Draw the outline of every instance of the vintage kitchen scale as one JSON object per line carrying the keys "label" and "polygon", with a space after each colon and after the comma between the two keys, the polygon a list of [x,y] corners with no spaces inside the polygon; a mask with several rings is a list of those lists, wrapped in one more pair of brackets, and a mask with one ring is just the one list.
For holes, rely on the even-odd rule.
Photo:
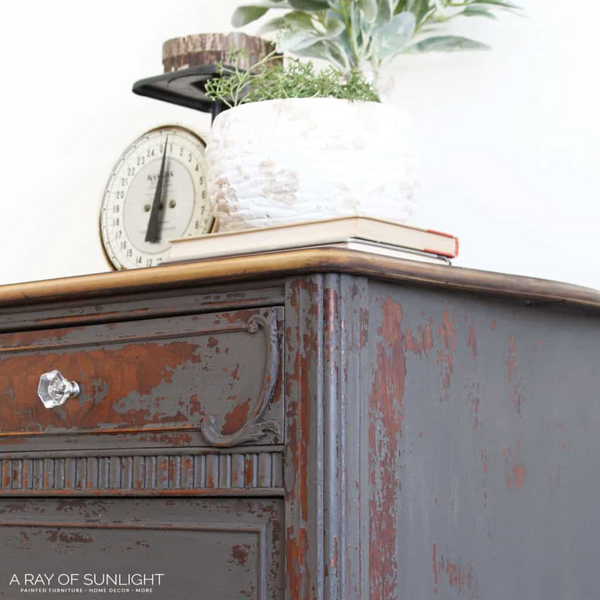
{"label": "vintage kitchen scale", "polygon": [[[156,266],[162,263],[170,248],[169,240],[206,234],[214,230],[215,217],[207,195],[206,168],[204,153],[206,143],[203,134],[178,125],[167,124],[147,131],[130,144],[121,155],[112,170],[103,194],[100,215],[100,231],[103,248],[112,266],[117,270]],[[205,84],[209,79],[220,76],[217,64],[234,65],[239,69],[247,69],[273,51],[273,46],[263,39],[240,33],[195,35],[169,40],[163,46],[164,74],[138,81],[132,86],[135,94],[209,113],[215,118],[225,107],[212,101],[205,95]]]}

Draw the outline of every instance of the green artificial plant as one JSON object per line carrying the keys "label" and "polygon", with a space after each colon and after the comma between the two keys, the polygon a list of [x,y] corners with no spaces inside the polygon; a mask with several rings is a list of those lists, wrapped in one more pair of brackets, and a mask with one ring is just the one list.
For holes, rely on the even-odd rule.
{"label": "green artificial plant", "polygon": [[277,99],[300,98],[337,98],[351,101],[378,102],[379,98],[372,86],[360,72],[351,72],[345,75],[331,66],[317,72],[312,62],[302,62],[298,59],[288,59],[283,63],[280,56],[271,54],[255,65],[252,70],[248,71],[227,67],[221,64],[219,68],[221,77],[213,78],[205,83],[205,92],[212,101],[219,101],[231,108],[242,104]]}
{"label": "green artificial plant", "polygon": [[488,49],[486,45],[465,37],[437,34],[438,27],[451,19],[458,17],[476,17],[495,18],[495,10],[515,11],[520,8],[509,0],[254,0],[237,8],[232,18],[233,26],[240,27],[261,18],[273,9],[282,12],[264,24],[259,33],[273,35],[279,52],[290,52],[298,56],[325,59],[342,73],[361,72],[372,82],[376,84],[382,68],[399,54],[468,49]]}

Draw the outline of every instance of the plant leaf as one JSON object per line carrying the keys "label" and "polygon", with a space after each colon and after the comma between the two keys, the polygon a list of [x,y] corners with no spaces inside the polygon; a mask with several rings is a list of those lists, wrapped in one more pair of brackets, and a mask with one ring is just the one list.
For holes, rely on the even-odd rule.
{"label": "plant leaf", "polygon": [[268,21],[257,30],[257,34],[261,35],[270,33],[274,31],[279,31],[287,27],[287,23],[285,17],[278,17]]}
{"label": "plant leaf", "polygon": [[[407,11],[412,12],[415,16],[417,23],[420,24],[424,17],[430,12],[431,8],[428,0],[407,0],[405,7],[402,8]],[[403,12],[397,9],[396,12]]]}
{"label": "plant leaf", "polygon": [[347,54],[341,45],[334,40],[329,40],[327,43],[332,59],[337,62],[340,66],[340,70],[344,73],[349,71],[351,67]]}
{"label": "plant leaf", "polygon": [[489,46],[468,38],[457,36],[436,36],[421,41],[408,47],[405,52],[412,53],[439,52],[443,52],[463,50],[490,50]]}
{"label": "plant leaf", "polygon": [[351,10],[350,18],[351,22],[350,32],[354,36],[355,42],[357,47],[361,48],[360,38],[362,27],[363,15],[361,11],[355,8]]}
{"label": "plant leaf", "polygon": [[365,19],[369,23],[373,23],[377,17],[378,9],[378,4],[377,0],[359,0],[358,5],[360,9],[361,9]]}
{"label": "plant leaf", "polygon": [[252,4],[244,5],[240,6],[234,11],[231,22],[234,27],[241,27],[262,17],[269,9],[274,8],[288,9],[291,8],[290,4],[285,0],[267,0],[263,1],[257,1]]}
{"label": "plant leaf", "polygon": [[268,12],[269,8],[254,6],[243,6],[236,9],[232,17],[232,25],[235,27],[242,27],[260,18]]}
{"label": "plant leaf", "polygon": [[462,16],[471,17],[483,17],[491,19],[497,19],[496,15],[489,9],[482,6],[470,6],[463,11]]}
{"label": "plant leaf", "polygon": [[299,30],[293,30],[285,33],[281,36],[277,42],[277,51],[281,53],[286,52],[292,52],[297,54],[302,50],[311,46],[323,39],[321,35],[314,32],[315,31]]}
{"label": "plant leaf", "polygon": [[378,6],[377,23],[379,26],[383,26],[390,22],[393,16],[394,8],[393,4],[393,0],[378,0]]}
{"label": "plant leaf", "polygon": [[301,29],[314,30],[314,24],[311,18],[307,13],[299,11],[293,11],[281,17],[278,17],[270,20],[261,27],[258,31],[259,35],[276,31],[294,30]]}
{"label": "plant leaf", "polygon": [[491,5],[513,10],[521,10],[521,7],[507,0],[472,0],[472,4],[484,4]]}
{"label": "plant leaf", "polygon": [[399,53],[404,49],[411,39],[414,33],[416,25],[415,15],[410,12],[401,12],[393,17],[391,21],[385,26],[380,28],[375,32],[374,41],[377,47],[376,54],[376,59],[381,60],[385,60]]}
{"label": "plant leaf", "polygon": [[327,0],[288,0],[291,7],[295,9],[304,11],[309,12],[325,10],[329,7]]}
{"label": "plant leaf", "polygon": [[336,68],[343,73],[347,73],[350,69],[350,65],[346,53],[340,44],[333,40],[322,40],[296,53],[300,56],[324,59],[330,63]]}
{"label": "plant leaf", "polygon": [[351,57],[353,56],[352,46],[348,32],[345,28],[341,33],[335,40],[337,45],[345,55],[345,56],[350,68],[357,66],[353,61]]}
{"label": "plant leaf", "polygon": [[340,16],[332,10],[327,10],[325,22],[328,37],[337,37],[341,32],[345,30],[345,25],[343,21]]}

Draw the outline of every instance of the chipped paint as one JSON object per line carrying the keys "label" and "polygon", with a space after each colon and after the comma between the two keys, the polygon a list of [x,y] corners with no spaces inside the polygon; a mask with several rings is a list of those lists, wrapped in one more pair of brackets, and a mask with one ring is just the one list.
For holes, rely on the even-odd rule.
{"label": "chipped paint", "polygon": [[368,326],[369,320],[369,314],[366,308],[361,307],[359,313],[359,348],[362,349],[366,348],[369,338]]}
{"label": "chipped paint", "polygon": [[438,351],[437,362],[442,368],[442,379],[441,383],[443,392],[440,398],[440,401],[444,401],[450,399],[450,391],[453,372],[454,372],[454,355],[442,349]]}
{"label": "chipped paint", "polygon": [[311,593],[310,573],[305,568],[306,560],[308,552],[308,537],[306,529],[302,528],[296,533],[293,527],[288,527],[286,535],[286,548],[285,552],[286,570],[286,588],[290,598],[307,599],[314,597]]}
{"label": "chipped paint", "polygon": [[512,468],[512,477],[516,488],[522,488],[524,484],[525,480],[525,467],[522,465],[514,465]]}
{"label": "chipped paint", "polygon": [[520,440],[516,440],[511,447],[503,449],[501,453],[505,471],[506,490],[522,489],[526,482],[525,478],[526,472],[525,465],[520,461],[521,449],[521,444]]}
{"label": "chipped paint", "polygon": [[371,488],[369,506],[370,529],[369,564],[370,589],[373,600],[385,600],[396,597],[398,592],[398,567],[396,545],[400,483],[399,449],[402,432],[404,381],[406,374],[406,365],[403,335],[401,330],[403,313],[401,305],[389,297],[380,302],[384,322],[377,330],[378,335],[376,365],[369,402],[369,467]]}
{"label": "chipped paint", "polygon": [[248,561],[251,548],[249,545],[246,544],[242,545],[235,545],[232,547],[230,563],[234,561],[241,565],[246,565]]}
{"label": "chipped paint", "polygon": [[456,345],[455,322],[450,316],[448,309],[445,309],[443,315],[443,319],[442,323],[438,328],[436,332],[437,337],[443,341],[444,346],[448,352],[454,353],[456,350]]}
{"label": "chipped paint", "polygon": [[427,358],[434,344],[432,331],[430,323],[424,326],[420,325],[418,327],[418,335],[413,335],[412,329],[408,327],[405,333],[405,346],[406,350],[420,356],[424,353]]}
{"label": "chipped paint", "polygon": [[432,551],[433,567],[433,580],[434,594],[437,595],[440,590],[452,591],[459,595],[467,597],[470,600],[478,600],[479,596],[479,585],[474,573],[473,562],[464,563],[459,555],[458,561],[453,561],[440,554],[434,542]]}
{"label": "chipped paint", "polygon": [[508,382],[512,385],[510,396],[512,405],[515,412],[520,415],[521,413],[524,400],[522,390],[522,385],[518,378],[517,368],[516,343],[515,338],[513,333],[509,333],[509,349],[506,361]]}
{"label": "chipped paint", "polygon": [[471,349],[471,352],[473,360],[477,360],[477,327],[475,322],[469,324],[468,335],[468,345]]}
{"label": "chipped paint", "polygon": [[229,435],[235,433],[241,429],[247,422],[252,400],[252,398],[248,398],[245,402],[236,406],[235,408],[225,415],[224,424],[222,428],[222,435]]}
{"label": "chipped paint", "polygon": [[480,423],[479,415],[479,411],[480,399],[472,394],[469,394],[469,404],[474,414],[473,419],[473,427],[476,431],[479,427]]}
{"label": "chipped paint", "polygon": [[[283,553],[279,525],[283,518],[283,501],[279,499],[192,498],[168,499],[83,499],[31,498],[17,504],[0,498],[0,513],[4,513],[2,531],[3,553],[3,567],[13,572],[22,572],[32,555],[39,555],[42,567],[37,570],[43,573],[43,567],[56,564],[70,565],[68,573],[83,573],[87,563],[94,562],[98,582],[120,570],[105,557],[107,548],[118,550],[119,560],[133,573],[164,573],[164,559],[173,547],[185,557],[210,555],[210,560],[199,560],[194,568],[194,577],[190,578],[189,560],[171,562],[168,577],[177,580],[181,598],[197,597],[199,581],[211,581],[210,589],[217,589],[226,598],[241,598],[240,590],[252,591],[248,598],[284,598],[284,572]],[[10,598],[15,596],[7,578],[0,582],[0,596]],[[43,556],[51,558],[44,563]]]}
{"label": "chipped paint", "polygon": [[[277,309],[250,309],[202,317],[204,323],[215,321],[214,327],[225,329],[226,333],[210,336],[193,330],[201,328],[201,324],[190,326],[190,322],[198,317],[181,317],[173,321],[189,328],[191,332],[180,339],[165,326],[160,331],[148,321],[147,330],[136,329],[136,337],[126,330],[126,324],[120,323],[117,329],[102,325],[92,328],[74,328],[69,332],[60,331],[54,339],[49,332],[30,332],[28,343],[41,345],[35,354],[19,349],[0,352],[0,438],[8,431],[8,440],[0,439],[2,444],[25,444],[27,440],[17,439],[17,434],[42,436],[70,432],[76,435],[105,432],[148,433],[154,429],[169,430],[198,429],[207,415],[215,415],[219,429],[231,430],[247,407],[248,392],[260,394],[261,357],[264,353],[264,336],[247,335],[248,319],[264,313],[271,317]],[[37,390],[39,373],[58,369],[80,384],[81,392],[78,398],[69,401],[62,407],[48,411],[30,390]],[[243,354],[254,367],[252,376],[242,374],[243,363],[236,362],[232,372],[222,370],[223,359],[217,358],[217,349],[233,347],[238,357]],[[279,422],[283,416],[283,407],[279,397],[272,396],[273,409],[267,411],[271,419],[279,412]],[[282,396],[281,375],[276,373],[275,392]],[[1,342],[22,343],[22,339],[0,335]],[[133,342],[118,343],[122,336],[141,338]],[[192,439],[184,432],[176,443],[183,444]],[[218,401],[219,394],[228,399],[229,407]],[[113,338],[102,344],[102,340],[108,330]],[[153,340],[159,334],[167,338]]]}
{"label": "chipped paint", "polygon": [[317,576],[309,566],[309,531],[314,507],[309,506],[309,490],[315,484],[311,471],[311,448],[313,441],[312,425],[314,394],[313,372],[322,361],[321,332],[322,304],[314,300],[320,297],[322,288],[319,278],[294,279],[287,288],[289,313],[295,315],[298,325],[292,328],[287,322],[285,339],[287,359],[285,384],[286,388],[286,436],[287,444],[285,474],[285,495],[288,506],[288,513],[295,516],[286,529],[286,588],[292,598],[312,599],[317,597],[312,578]]}
{"label": "chipped paint", "polygon": [[69,533],[58,530],[49,530],[47,534],[48,541],[55,545],[58,542],[66,545],[81,544],[90,544],[94,542],[93,536],[82,534],[77,532]]}
{"label": "chipped paint", "polygon": [[452,377],[454,370],[454,354],[456,350],[456,344],[455,321],[450,318],[449,310],[445,309],[443,315],[443,320],[436,330],[436,337],[443,343],[443,348],[439,349],[437,353],[437,364],[442,367],[441,380],[442,393],[440,397],[440,402],[449,401],[450,395]]}
{"label": "chipped paint", "polygon": [[[266,494],[282,494],[281,485],[283,478],[281,457],[279,452],[241,453],[233,453],[225,455],[211,454],[176,454],[160,455],[164,450],[157,449],[153,453],[128,456],[61,457],[46,459],[14,458],[3,463],[12,463],[13,475],[3,480],[0,489],[1,495],[41,495],[48,492],[83,495],[110,494],[139,495],[165,490],[177,495],[186,490],[200,491],[209,488],[247,494],[258,487]],[[248,463],[252,463],[252,469],[248,470]]]}

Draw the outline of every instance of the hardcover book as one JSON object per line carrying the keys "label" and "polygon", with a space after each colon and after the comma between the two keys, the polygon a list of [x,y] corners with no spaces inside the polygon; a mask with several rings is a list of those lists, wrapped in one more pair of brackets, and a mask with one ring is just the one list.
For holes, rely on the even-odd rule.
{"label": "hardcover book", "polygon": [[459,243],[457,237],[436,231],[365,217],[345,217],[331,219],[255,229],[210,234],[191,238],[172,239],[170,253],[165,262],[169,263],[218,257],[249,254],[260,252],[344,244],[352,244],[354,249],[365,251],[376,251],[381,254],[391,251],[410,253],[403,257],[418,260],[417,255],[445,259],[458,257]]}

